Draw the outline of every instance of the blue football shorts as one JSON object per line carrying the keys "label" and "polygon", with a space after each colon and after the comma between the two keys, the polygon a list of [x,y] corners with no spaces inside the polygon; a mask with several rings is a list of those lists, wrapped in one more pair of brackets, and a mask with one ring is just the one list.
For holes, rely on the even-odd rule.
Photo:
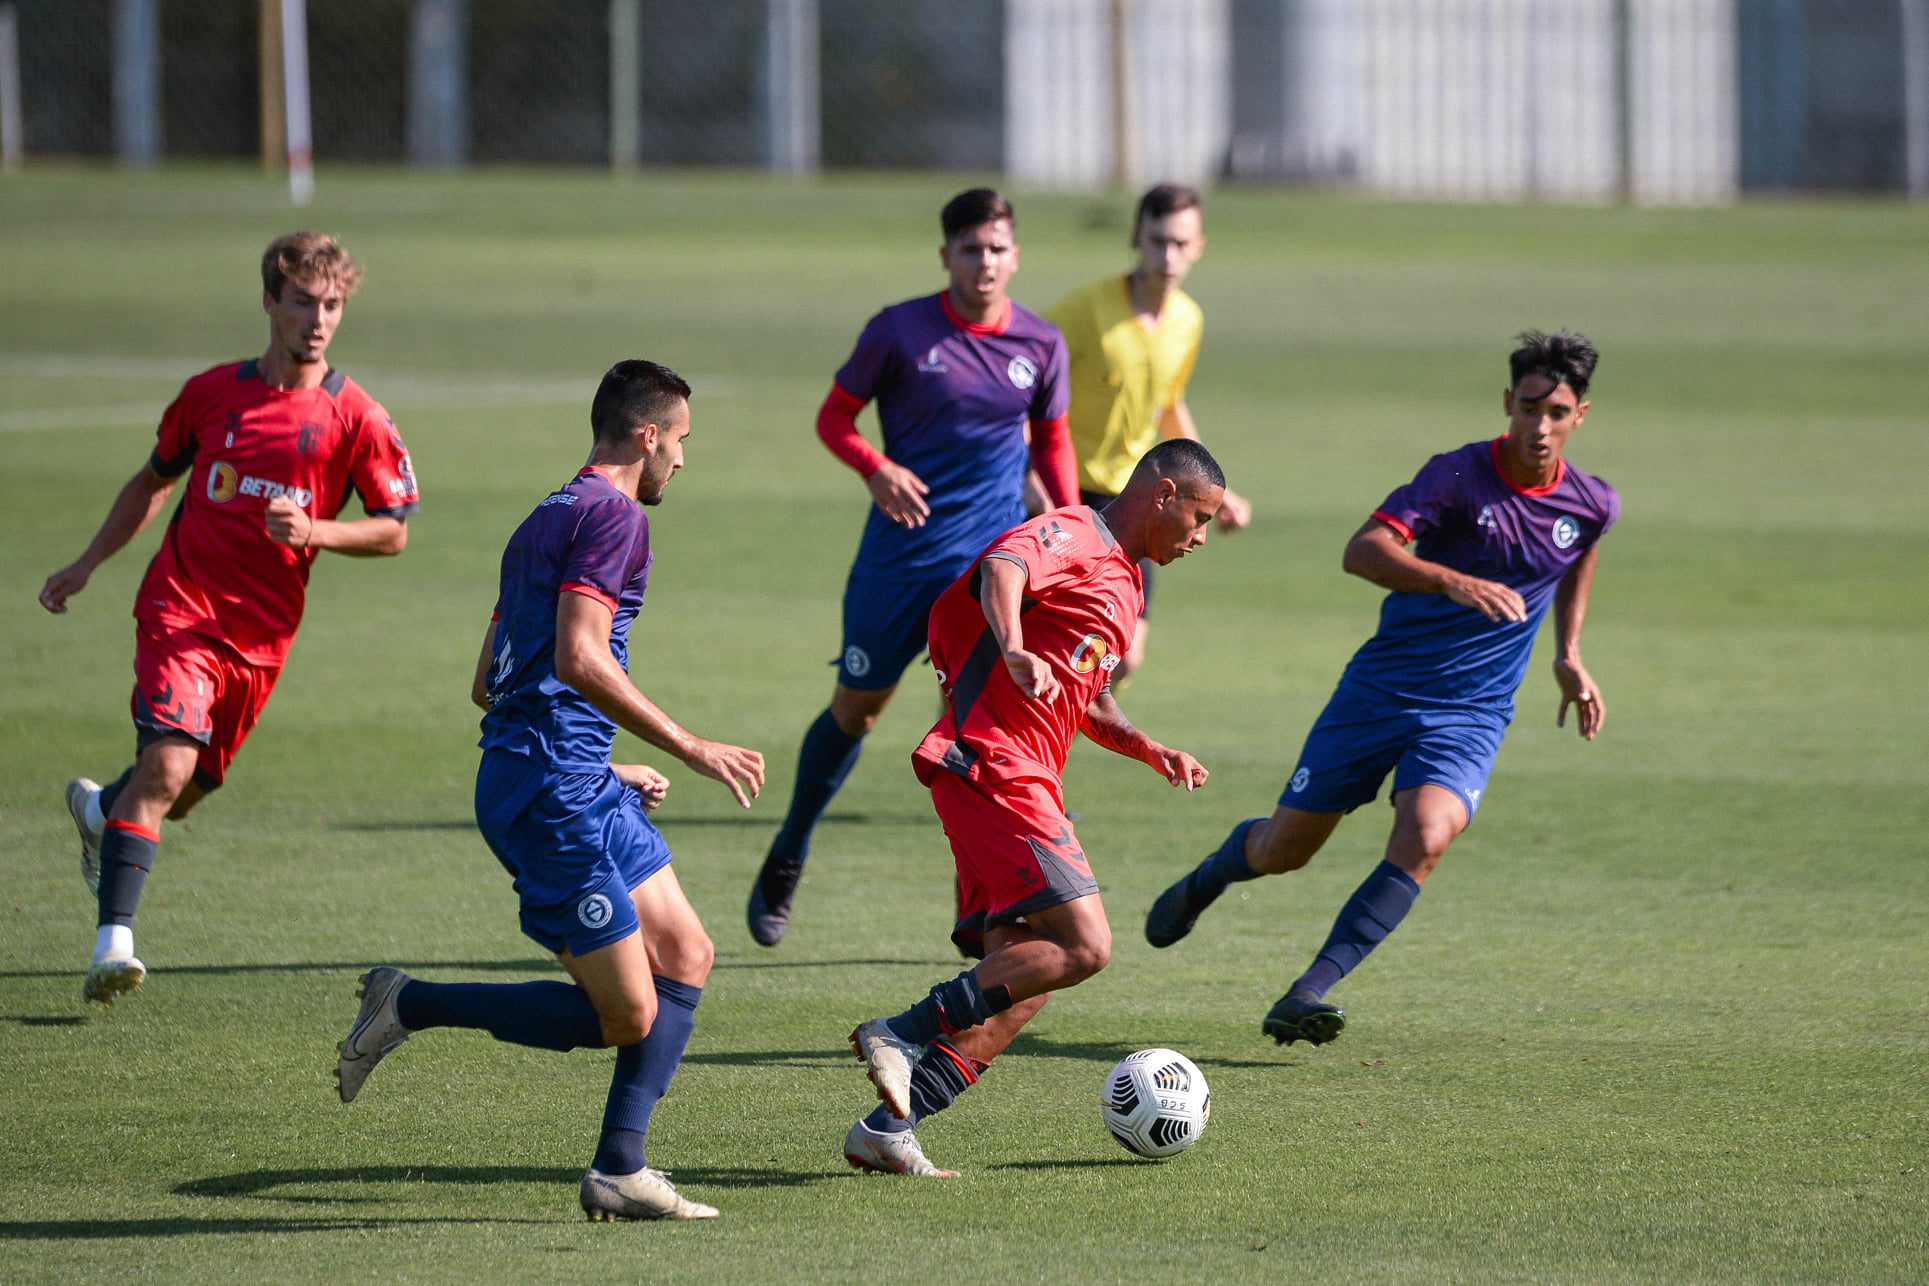
{"label": "blue football shorts", "polygon": [[872,691],[891,688],[899,682],[905,669],[926,649],[930,609],[956,576],[908,579],[854,565],[849,576],[843,600],[843,643],[837,663],[839,683],[849,689]]}
{"label": "blue football shorts", "polygon": [[502,750],[484,750],[476,781],[476,817],[483,837],[513,880],[521,902],[521,932],[548,950],[580,956],[636,933],[639,927],[630,893],[672,861],[666,841],[645,814],[640,797],[608,768],[599,773],[556,773],[534,758]]}
{"label": "blue football shorts", "polygon": [[1431,783],[1454,792],[1466,807],[1470,823],[1478,807],[1510,717],[1493,709],[1401,706],[1371,692],[1341,684],[1308,734],[1297,765],[1278,801],[1281,805],[1310,812],[1349,812],[1375,798],[1388,773],[1393,772],[1393,793]]}

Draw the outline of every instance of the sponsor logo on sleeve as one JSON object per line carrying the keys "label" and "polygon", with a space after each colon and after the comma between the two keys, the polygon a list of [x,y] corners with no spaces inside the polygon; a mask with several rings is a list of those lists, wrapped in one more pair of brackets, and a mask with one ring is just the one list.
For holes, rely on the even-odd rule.
{"label": "sponsor logo on sleeve", "polygon": [[1310,780],[1310,771],[1302,765],[1296,771],[1290,781],[1289,788],[1292,792],[1297,793],[1304,791]]}

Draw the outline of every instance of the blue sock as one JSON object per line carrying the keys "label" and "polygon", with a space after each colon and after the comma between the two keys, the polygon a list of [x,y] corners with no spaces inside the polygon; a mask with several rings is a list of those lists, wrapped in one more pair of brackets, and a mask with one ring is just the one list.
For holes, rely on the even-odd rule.
{"label": "blue sock", "polygon": [[948,981],[933,987],[926,997],[901,1014],[888,1020],[888,1024],[900,1038],[919,1046],[927,1045],[942,1035],[952,1035],[980,1024],[1011,1006],[1012,999],[1008,988],[1003,985],[981,990],[973,971],[967,971]]}
{"label": "blue sock", "polygon": [[1218,897],[1230,884],[1255,879],[1259,874],[1248,864],[1245,854],[1246,839],[1252,827],[1265,819],[1256,817],[1247,819],[1237,824],[1218,848],[1200,863],[1186,879],[1189,904],[1201,911]]}
{"label": "blue sock", "polygon": [[646,1165],[644,1142],[653,1108],[667,1092],[680,1063],[694,1025],[694,1012],[702,993],[701,987],[656,975],[657,1015],[644,1041],[619,1048],[593,1168],[610,1175],[631,1174]]}
{"label": "blue sock", "polygon": [[960,1093],[976,1083],[988,1065],[961,1054],[945,1040],[940,1038],[931,1042],[913,1070],[910,1089],[911,1115],[900,1119],[881,1104],[864,1119],[868,1127],[880,1133],[899,1132],[912,1128],[917,1122],[949,1107]]}
{"label": "blue sock", "polygon": [[99,927],[114,924],[131,926],[144,890],[144,884],[158,852],[158,836],[127,822],[109,819],[105,829],[100,850],[101,875],[97,899]]}
{"label": "blue sock", "polygon": [[573,984],[556,981],[534,981],[517,984],[440,984],[411,979],[397,994],[397,1015],[403,1025],[414,1030],[436,1027],[477,1028],[504,1042],[557,1051],[604,1047],[600,1020],[586,992]]}
{"label": "blue sock", "polygon": [[131,765],[114,780],[101,788],[98,800],[98,806],[103,817],[111,817],[114,804],[131,780],[135,767]]}
{"label": "blue sock", "polygon": [[1357,889],[1342,908],[1328,938],[1312,965],[1288,990],[1293,993],[1309,993],[1314,998],[1322,998],[1328,990],[1353,969],[1394,930],[1415,903],[1421,888],[1406,872],[1383,860]]}
{"label": "blue sock", "polygon": [[801,746],[791,801],[784,821],[770,848],[770,856],[780,862],[802,864],[807,857],[812,830],[858,760],[863,738],[851,736],[839,728],[828,707],[807,730]]}

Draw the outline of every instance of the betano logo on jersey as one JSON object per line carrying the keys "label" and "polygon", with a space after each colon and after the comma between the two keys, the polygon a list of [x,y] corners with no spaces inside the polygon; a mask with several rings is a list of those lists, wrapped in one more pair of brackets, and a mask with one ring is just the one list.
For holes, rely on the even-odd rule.
{"label": "betano logo on jersey", "polygon": [[250,475],[239,475],[232,465],[217,460],[210,468],[207,475],[206,494],[214,503],[225,503],[237,495],[254,496],[272,499],[285,496],[304,508],[313,502],[313,492],[306,488],[296,487]]}
{"label": "betano logo on jersey", "polygon": [[1097,668],[1109,674],[1115,671],[1122,660],[1117,654],[1107,653],[1105,640],[1097,634],[1087,634],[1074,649],[1071,658],[1071,667],[1078,674],[1088,674]]}

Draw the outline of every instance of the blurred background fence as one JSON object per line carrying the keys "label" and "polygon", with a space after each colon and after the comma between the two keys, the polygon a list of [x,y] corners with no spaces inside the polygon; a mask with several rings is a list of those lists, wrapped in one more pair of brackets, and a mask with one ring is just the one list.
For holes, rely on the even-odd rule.
{"label": "blurred background fence", "polygon": [[[307,0],[314,154],[321,160],[430,164],[715,165],[809,172],[824,167],[926,167],[1000,172],[1037,187],[1132,186],[1153,178],[1285,181],[1439,198],[1715,202],[1758,188],[1929,192],[1929,0]],[[16,48],[13,135],[27,155],[110,157],[135,165],[171,158],[279,156],[276,0],[0,0],[0,55]]]}

